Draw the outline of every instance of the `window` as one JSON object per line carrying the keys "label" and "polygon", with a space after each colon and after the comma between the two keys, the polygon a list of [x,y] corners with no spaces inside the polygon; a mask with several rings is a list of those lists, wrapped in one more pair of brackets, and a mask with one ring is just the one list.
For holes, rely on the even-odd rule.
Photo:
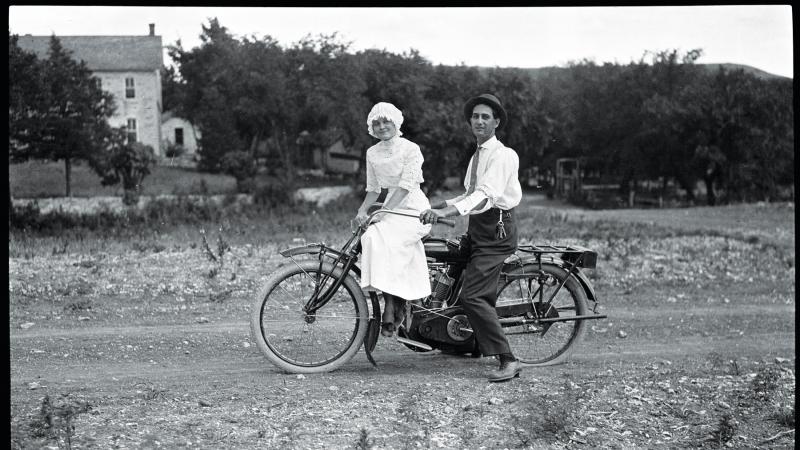
{"label": "window", "polygon": [[127,77],[129,78],[125,78],[125,84],[126,88],[125,90],[126,94],[126,98],[135,98],[135,93],[134,78],[132,77]]}
{"label": "window", "polygon": [[127,139],[129,143],[137,142],[137,126],[136,119],[130,118],[127,121],[127,126],[126,131],[127,135]]}
{"label": "window", "polygon": [[184,145],[184,139],[183,128],[175,128],[175,144],[178,145]]}

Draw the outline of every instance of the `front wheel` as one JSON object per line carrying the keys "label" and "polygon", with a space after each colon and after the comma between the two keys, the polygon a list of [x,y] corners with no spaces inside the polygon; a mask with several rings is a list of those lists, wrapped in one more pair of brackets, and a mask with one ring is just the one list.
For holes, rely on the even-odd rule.
{"label": "front wheel", "polygon": [[[290,373],[315,373],[335,370],[352,358],[358,351],[366,334],[369,317],[367,304],[363,293],[355,279],[349,273],[324,307],[311,315],[305,313],[304,307],[316,289],[330,287],[342,274],[342,269],[326,262],[320,267],[319,261],[303,261],[296,264],[289,264],[275,271],[265,283],[253,305],[250,324],[252,334],[258,348],[272,363]],[[321,282],[326,275],[330,275],[325,283]]]}
{"label": "front wheel", "polygon": [[[543,264],[540,269],[538,265],[525,265],[508,272],[510,279],[504,279],[501,275],[497,305],[497,311],[513,353],[523,363],[535,366],[545,366],[563,363],[568,357],[585,332],[585,320],[548,321],[538,322],[535,318],[560,319],[586,314],[586,295],[578,280],[574,276],[567,277],[568,272],[554,265]],[[566,277],[566,282],[557,290]]]}

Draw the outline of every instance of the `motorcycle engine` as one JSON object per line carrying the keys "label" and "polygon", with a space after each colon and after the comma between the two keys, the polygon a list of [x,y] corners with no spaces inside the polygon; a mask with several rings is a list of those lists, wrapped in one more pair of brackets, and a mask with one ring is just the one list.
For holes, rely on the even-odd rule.
{"label": "motorcycle engine", "polygon": [[449,352],[472,352],[476,350],[476,344],[473,333],[470,328],[468,319],[460,308],[454,308],[449,311],[445,310],[437,314],[428,313],[414,319],[410,332],[411,338],[425,342],[434,347]]}

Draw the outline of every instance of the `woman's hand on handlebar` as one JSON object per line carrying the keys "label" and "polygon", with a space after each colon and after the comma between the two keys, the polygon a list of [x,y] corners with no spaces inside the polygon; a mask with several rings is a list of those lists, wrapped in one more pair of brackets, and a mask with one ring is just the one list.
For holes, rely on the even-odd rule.
{"label": "woman's hand on handlebar", "polygon": [[357,226],[361,226],[366,223],[369,219],[369,214],[365,211],[359,210],[357,214],[354,219],[354,221]]}
{"label": "woman's hand on handlebar", "polygon": [[354,219],[355,224],[358,226],[364,226],[370,223],[375,223],[381,221],[382,214],[373,214],[370,220],[370,215],[366,212],[359,210],[359,211]]}

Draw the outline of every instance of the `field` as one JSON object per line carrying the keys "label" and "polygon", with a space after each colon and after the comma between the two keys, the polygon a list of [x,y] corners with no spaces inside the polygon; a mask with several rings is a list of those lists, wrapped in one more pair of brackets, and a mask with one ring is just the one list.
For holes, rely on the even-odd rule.
{"label": "field", "polygon": [[[152,173],[144,179],[142,194],[147,195],[170,194],[178,195],[185,194],[227,194],[236,192],[236,183],[234,178],[226,175],[200,173],[192,170],[166,165],[153,166]],[[65,170],[63,162],[27,162],[27,163],[9,165],[9,177],[11,193],[15,198],[32,198],[61,197],[65,195]],[[71,173],[71,185],[72,195],[76,197],[122,196],[122,186],[102,186],[99,177],[85,164],[74,164]]]}
{"label": "field", "polygon": [[[570,361],[560,366],[524,370],[520,378],[507,383],[487,384],[483,374],[494,361],[411,351],[391,340],[381,339],[374,355],[379,365],[373,369],[362,352],[337,372],[300,376],[280,372],[257,351],[249,335],[248,322],[253,297],[262,281],[282,260],[276,251],[303,241],[343,244],[357,201],[345,201],[322,210],[307,209],[254,216],[231,215],[218,222],[111,230],[105,233],[76,231],[48,237],[19,232],[9,233],[10,442],[11,448],[394,448],[794,448],[795,370],[795,229],[793,204],[742,205],[715,208],[599,211],[563,209],[544,200],[528,198],[519,209],[523,242],[581,244],[599,252],[597,269],[589,272],[607,319],[594,322]],[[456,236],[466,225],[461,220],[456,229],[434,228],[437,235]]]}

